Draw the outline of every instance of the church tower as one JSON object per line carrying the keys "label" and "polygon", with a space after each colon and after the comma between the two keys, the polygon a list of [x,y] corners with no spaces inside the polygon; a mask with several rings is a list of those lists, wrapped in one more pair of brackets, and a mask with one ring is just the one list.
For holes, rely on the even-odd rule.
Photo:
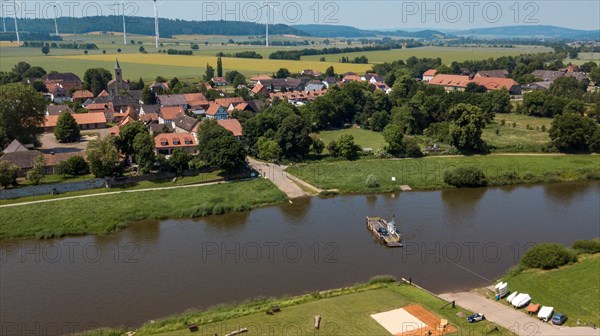
{"label": "church tower", "polygon": [[115,87],[114,91],[116,95],[117,94],[123,90],[122,85],[123,81],[122,76],[122,71],[119,64],[118,59],[116,59],[115,68]]}

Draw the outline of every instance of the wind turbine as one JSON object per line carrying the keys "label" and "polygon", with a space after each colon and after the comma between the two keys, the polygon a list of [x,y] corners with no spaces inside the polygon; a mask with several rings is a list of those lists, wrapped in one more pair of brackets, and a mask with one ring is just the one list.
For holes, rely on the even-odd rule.
{"label": "wind turbine", "polygon": [[159,32],[158,13],[156,1],[158,0],[153,0],[154,11],[155,17],[155,43],[157,50],[159,47]]}
{"label": "wind turbine", "polygon": [[127,39],[126,28],[125,11],[125,0],[122,1],[122,5],[123,27],[123,31],[124,45],[127,45]]}
{"label": "wind turbine", "polygon": [[13,0],[14,10],[14,20],[16,36],[18,45],[20,45],[20,38],[18,29],[17,18],[17,9],[16,0]]}
{"label": "wind turbine", "polygon": [[4,5],[4,0],[2,0],[0,4],[0,5],[2,8],[2,14],[3,30],[6,34],[7,30],[6,27],[6,23],[5,19],[6,11]]}
{"label": "wind turbine", "polygon": [[270,13],[270,9],[272,9],[275,11],[277,10],[272,6],[266,1],[265,0],[265,4],[258,9],[261,9],[266,7],[267,9],[266,21],[265,26],[266,32],[265,30],[266,40],[266,48],[269,48],[269,29]]}
{"label": "wind turbine", "polygon": [[54,15],[55,13],[54,19],[55,31],[55,35],[57,36],[59,35],[57,23],[58,12],[57,11],[57,3],[55,2],[53,6],[54,8]]}

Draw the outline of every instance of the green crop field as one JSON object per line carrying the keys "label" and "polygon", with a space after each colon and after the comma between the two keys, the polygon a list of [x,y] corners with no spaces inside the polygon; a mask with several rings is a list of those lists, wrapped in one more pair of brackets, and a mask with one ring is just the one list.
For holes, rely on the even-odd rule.
{"label": "green crop field", "polygon": [[539,46],[518,46],[514,48],[482,47],[426,47],[403,49],[398,49],[379,51],[360,52],[339,54],[306,56],[302,57],[303,60],[312,61],[318,61],[321,57],[325,57],[328,62],[340,60],[343,55],[352,59],[363,55],[367,57],[370,63],[379,63],[390,62],[396,60],[405,60],[412,56],[423,58],[423,57],[432,58],[441,57],[443,64],[449,64],[454,61],[481,60],[491,58],[496,58],[502,56],[514,56],[522,54],[545,52],[551,51],[553,49]]}
{"label": "green crop field", "polygon": [[[195,50],[193,56],[157,54],[153,36],[127,35],[128,44],[124,46],[122,34],[118,33],[101,34],[97,33],[87,34],[63,34],[63,42],[95,43],[99,49],[89,50],[86,56],[83,50],[52,48],[48,56],[44,56],[38,47],[17,47],[15,43],[4,42],[0,44],[0,71],[8,71],[17,63],[23,61],[44,67],[46,70],[71,71],[82,77],[86,69],[93,67],[114,68],[114,59],[119,58],[125,78],[133,79],[142,78],[149,82],[159,75],[168,78],[176,77],[188,80],[200,80],[208,63],[215,67],[217,52],[232,53],[243,51],[254,51],[262,55],[264,59],[223,58],[224,71],[237,70],[247,75],[258,74],[272,74],[280,68],[287,68],[293,72],[299,72],[305,69],[311,69],[324,72],[328,66],[334,65],[337,71],[341,73],[351,71],[364,74],[372,65],[362,64],[341,64],[336,61],[328,62],[311,62],[268,59],[269,54],[278,50],[295,50],[309,47],[305,46],[288,47],[280,46],[272,46],[268,49],[262,45],[256,46],[230,44],[228,40],[241,41],[251,41],[255,36],[182,35],[160,39],[164,49],[191,50],[190,43],[199,43],[199,50]],[[290,41],[294,40],[315,42],[310,48],[323,48],[322,39],[314,38],[276,35],[271,37],[272,41]],[[147,53],[143,54],[138,51],[143,45]],[[343,45],[338,41],[334,41],[330,46]],[[133,40],[134,44],[129,43]]]}

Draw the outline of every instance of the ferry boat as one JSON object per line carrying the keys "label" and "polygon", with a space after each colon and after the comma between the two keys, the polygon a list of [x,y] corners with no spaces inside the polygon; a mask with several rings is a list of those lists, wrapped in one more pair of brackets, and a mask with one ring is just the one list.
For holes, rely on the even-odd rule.
{"label": "ferry boat", "polygon": [[393,216],[389,222],[384,219],[380,217],[374,217],[366,216],[366,223],[367,227],[376,238],[383,244],[389,247],[402,247],[401,236],[396,226],[395,221]]}

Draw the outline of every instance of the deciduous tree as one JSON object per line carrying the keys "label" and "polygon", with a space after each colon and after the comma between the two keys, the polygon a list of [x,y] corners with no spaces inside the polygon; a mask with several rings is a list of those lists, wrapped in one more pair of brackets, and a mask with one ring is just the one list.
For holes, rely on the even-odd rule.
{"label": "deciduous tree", "polygon": [[38,142],[37,137],[43,130],[42,126],[45,120],[45,111],[49,101],[29,85],[25,85],[18,83],[0,86],[0,148],[3,148],[15,139],[25,144]]}
{"label": "deciduous tree", "polygon": [[56,127],[54,129],[54,134],[58,142],[65,143],[77,142],[80,138],[80,128],[72,114],[68,112],[63,112],[59,117],[57,121]]}

